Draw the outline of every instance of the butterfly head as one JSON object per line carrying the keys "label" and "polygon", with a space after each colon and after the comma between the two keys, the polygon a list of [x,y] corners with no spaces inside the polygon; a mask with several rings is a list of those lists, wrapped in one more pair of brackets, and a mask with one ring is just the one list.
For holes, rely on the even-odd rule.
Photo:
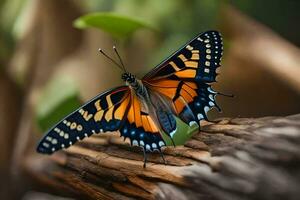
{"label": "butterfly head", "polygon": [[122,80],[126,81],[124,82],[133,83],[134,82],[136,78],[135,77],[135,76],[130,73],[126,72],[122,74]]}

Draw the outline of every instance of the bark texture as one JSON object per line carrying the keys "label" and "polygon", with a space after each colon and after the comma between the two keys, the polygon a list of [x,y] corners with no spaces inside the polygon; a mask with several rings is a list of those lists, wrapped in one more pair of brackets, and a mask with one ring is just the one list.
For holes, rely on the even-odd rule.
{"label": "bark texture", "polygon": [[143,169],[143,158],[142,151],[137,147],[130,147],[128,143],[124,143],[118,134],[111,133],[92,136],[68,149],[49,156],[30,155],[23,164],[28,174],[44,184],[44,188],[60,190],[63,194],[68,194],[78,197],[93,199],[223,199],[298,199],[300,195],[300,114],[284,117],[242,118],[224,118],[211,122],[202,123],[202,130],[194,135],[184,146],[168,147],[163,150],[167,164],[165,166],[158,152],[149,154],[147,168]]}

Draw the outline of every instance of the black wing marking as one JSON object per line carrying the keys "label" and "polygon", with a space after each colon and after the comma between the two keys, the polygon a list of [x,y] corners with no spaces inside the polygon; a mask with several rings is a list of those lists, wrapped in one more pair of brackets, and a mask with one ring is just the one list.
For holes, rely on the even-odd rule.
{"label": "black wing marking", "polygon": [[197,36],[193,39],[187,43],[181,48],[143,77],[144,81],[150,82],[154,80],[165,79],[165,78],[174,80],[185,79],[191,80],[200,81],[207,83],[215,82],[217,74],[216,70],[220,65],[222,55],[223,47],[222,38],[219,32],[215,31],[208,31]]}
{"label": "black wing marking", "polygon": [[130,100],[130,91],[129,87],[125,86],[121,86],[103,93],[99,95],[72,113],[58,123],[46,133],[39,143],[37,147],[37,151],[41,153],[50,154],[60,149],[69,147],[78,141],[95,133],[103,132],[108,131],[115,131],[119,129],[121,125],[123,119],[126,115]]}

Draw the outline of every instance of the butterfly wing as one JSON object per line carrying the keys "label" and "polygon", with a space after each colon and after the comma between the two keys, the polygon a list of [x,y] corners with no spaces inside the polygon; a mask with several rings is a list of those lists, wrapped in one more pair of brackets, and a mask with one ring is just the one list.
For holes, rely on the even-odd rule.
{"label": "butterfly wing", "polygon": [[150,111],[146,102],[141,99],[137,97],[135,93],[131,93],[131,103],[128,112],[127,116],[124,120],[124,125],[121,127],[120,132],[124,139],[129,138],[132,145],[141,146],[147,151],[160,150],[162,146],[165,146],[165,143],[160,133],[159,127],[158,127],[154,117],[151,115]]}
{"label": "butterfly wing", "polygon": [[38,145],[37,151],[41,153],[50,154],[60,149],[69,147],[70,146],[78,141],[95,133],[103,132],[108,131],[114,131],[118,130],[122,125],[123,119],[126,117],[130,103],[131,94],[130,90],[128,86],[122,86],[117,88],[110,90],[99,95],[93,99],[65,118],[48,131],[42,139]]}
{"label": "butterfly wing", "polygon": [[148,84],[149,90],[153,91],[165,96],[169,99],[169,106],[180,119],[191,126],[194,124],[199,124],[196,122],[203,119],[207,120],[207,112],[213,107],[220,109],[216,102],[215,96],[218,94],[211,87],[211,86],[205,83],[193,81],[177,80],[159,80]]}
{"label": "butterfly wing", "polygon": [[179,80],[186,79],[194,81],[201,81],[207,83],[214,82],[217,74],[216,70],[220,65],[223,47],[222,43],[222,39],[220,33],[216,31],[209,31],[199,35],[192,40],[187,43],[180,49],[169,57],[142,78],[144,79],[142,80],[150,82],[155,80],[166,79]]}
{"label": "butterfly wing", "polygon": [[199,35],[185,45],[179,50],[173,54],[150,72],[143,77],[143,82],[149,90],[156,92],[167,97],[171,101],[170,109],[173,109],[176,115],[186,123],[191,125],[202,119],[207,119],[207,112],[212,107],[218,107],[215,100],[216,92],[211,88],[210,84],[216,81],[217,72],[216,71],[220,64],[223,48],[221,35],[216,31],[209,31]]}

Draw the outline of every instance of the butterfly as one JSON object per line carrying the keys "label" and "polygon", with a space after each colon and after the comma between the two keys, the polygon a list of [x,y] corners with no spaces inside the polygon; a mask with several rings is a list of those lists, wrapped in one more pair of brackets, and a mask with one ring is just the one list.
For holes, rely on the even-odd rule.
{"label": "butterfly", "polygon": [[213,90],[211,84],[216,81],[217,69],[220,65],[223,47],[222,38],[219,32],[215,31],[207,31],[197,36],[182,47],[148,73],[141,79],[136,78],[133,74],[127,72],[117,50],[113,48],[118,56],[120,63],[119,64],[101,50],[99,51],[108,58],[124,71],[122,78],[126,85],[112,89],[100,94],[66,117],[48,131],[38,144],[37,149],[38,153],[50,154],[61,149],[66,148],[81,140],[94,134],[110,131],[119,131],[121,136],[125,139],[129,138],[131,145],[136,145],[142,147],[144,154],[144,168],[147,160],[146,152],[159,151],[163,157],[160,149],[167,145],[162,136],[163,131],[173,142],[173,138],[178,126],[175,119],[175,116],[190,126],[196,124],[200,126],[200,120],[208,120],[207,113],[210,109],[214,107],[220,110],[215,98],[217,94],[223,94]]}

